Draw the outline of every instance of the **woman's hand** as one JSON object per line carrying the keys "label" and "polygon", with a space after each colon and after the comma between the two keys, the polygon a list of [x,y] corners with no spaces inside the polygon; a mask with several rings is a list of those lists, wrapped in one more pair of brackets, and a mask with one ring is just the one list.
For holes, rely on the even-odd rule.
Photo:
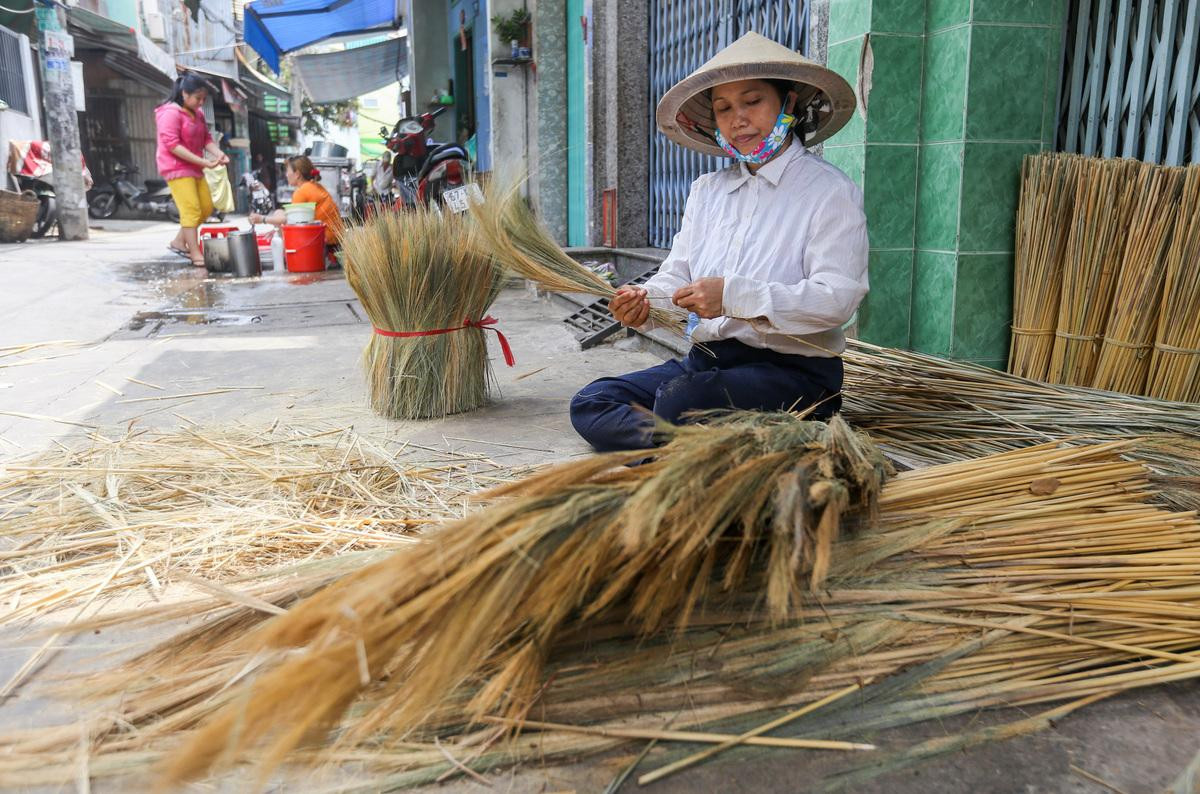
{"label": "woman's hand", "polygon": [[262,223],[264,220],[264,216],[258,213],[250,213],[249,216],[250,223],[254,225]]}
{"label": "woman's hand", "polygon": [[724,279],[719,277],[709,277],[700,279],[677,290],[673,296],[673,302],[679,307],[692,312],[705,319],[712,319],[722,315]]}
{"label": "woman's hand", "polygon": [[217,159],[216,164],[220,166],[226,165],[231,161],[227,154],[221,153]]}
{"label": "woman's hand", "polygon": [[635,328],[645,324],[649,318],[650,305],[647,292],[644,288],[632,286],[623,286],[618,289],[614,297],[610,299],[609,309],[614,318],[625,327]]}
{"label": "woman's hand", "polygon": [[218,167],[219,163],[215,160],[207,157],[203,158],[203,163],[202,167],[206,169],[212,169]]}

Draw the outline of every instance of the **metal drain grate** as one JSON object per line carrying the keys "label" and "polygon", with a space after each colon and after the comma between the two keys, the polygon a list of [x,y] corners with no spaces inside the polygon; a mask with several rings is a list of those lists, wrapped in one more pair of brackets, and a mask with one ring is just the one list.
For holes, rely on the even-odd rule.
{"label": "metal drain grate", "polygon": [[[614,320],[608,310],[609,300],[603,297],[581,308],[562,321],[573,329],[582,349],[588,349],[601,343],[614,334],[622,330],[622,325]],[[642,285],[657,272],[659,267],[655,266],[626,281],[621,285]]]}

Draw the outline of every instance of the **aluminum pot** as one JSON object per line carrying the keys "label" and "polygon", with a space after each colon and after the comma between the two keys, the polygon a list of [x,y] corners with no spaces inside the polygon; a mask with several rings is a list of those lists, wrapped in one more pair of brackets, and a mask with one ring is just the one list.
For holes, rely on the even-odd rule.
{"label": "aluminum pot", "polygon": [[312,144],[310,157],[315,159],[334,158],[345,158],[348,154],[348,149],[344,146],[328,141],[317,141]]}
{"label": "aluminum pot", "polygon": [[235,232],[227,236],[231,270],[236,277],[256,277],[261,275],[261,262],[259,257],[257,235],[253,230]]}
{"label": "aluminum pot", "polygon": [[225,237],[212,237],[204,239],[203,250],[203,255],[206,271],[214,273],[224,273],[230,271],[230,254],[229,239]]}

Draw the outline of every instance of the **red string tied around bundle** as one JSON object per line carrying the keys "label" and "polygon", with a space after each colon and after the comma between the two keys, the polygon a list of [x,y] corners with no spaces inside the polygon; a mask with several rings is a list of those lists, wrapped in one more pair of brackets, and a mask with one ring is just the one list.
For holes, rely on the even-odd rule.
{"label": "red string tied around bundle", "polygon": [[476,328],[493,331],[497,335],[507,366],[511,367],[515,366],[515,359],[508,341],[504,334],[493,326],[499,323],[497,319],[489,315],[480,320],[464,319],[463,325],[456,327],[423,331],[405,332],[397,332],[373,327],[374,333],[382,336],[394,338],[408,338],[440,335],[470,328]]}

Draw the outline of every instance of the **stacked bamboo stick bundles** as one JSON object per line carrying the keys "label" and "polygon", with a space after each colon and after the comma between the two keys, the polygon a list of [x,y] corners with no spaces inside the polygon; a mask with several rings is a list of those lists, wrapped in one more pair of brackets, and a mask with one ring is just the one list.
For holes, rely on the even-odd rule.
{"label": "stacked bamboo stick bundles", "polygon": [[1191,399],[1200,388],[1200,350],[1185,337],[1197,326],[1188,288],[1200,268],[1195,237],[1200,234],[1200,203],[1185,188],[1199,179],[1200,165],[1183,168],[1159,166],[1130,160],[1089,158],[1064,153],[1027,156],[1022,168],[1022,193],[1017,220],[1013,334],[1008,371],[1025,377],[1136,394],[1149,393],[1170,399]]}
{"label": "stacked bamboo stick bundles", "polygon": [[1194,165],[1187,169],[1180,201],[1180,211],[1167,255],[1166,276],[1146,393],[1163,399],[1200,402],[1200,166]]}

